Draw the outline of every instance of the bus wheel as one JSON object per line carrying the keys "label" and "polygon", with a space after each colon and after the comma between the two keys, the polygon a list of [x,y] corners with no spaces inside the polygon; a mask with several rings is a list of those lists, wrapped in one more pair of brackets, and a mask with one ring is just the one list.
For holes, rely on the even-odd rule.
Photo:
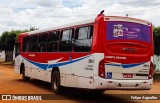
{"label": "bus wheel", "polygon": [[51,87],[52,85],[52,91],[57,94],[60,94],[61,89],[60,82],[60,75],[58,71],[54,71],[52,77]]}
{"label": "bus wheel", "polygon": [[25,76],[25,69],[23,69],[22,73],[22,77],[23,81],[29,81],[30,79],[30,77]]}

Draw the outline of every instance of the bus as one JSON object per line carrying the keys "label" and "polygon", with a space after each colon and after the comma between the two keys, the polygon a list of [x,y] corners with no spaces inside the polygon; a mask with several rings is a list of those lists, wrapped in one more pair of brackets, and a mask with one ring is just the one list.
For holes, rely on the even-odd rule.
{"label": "bus", "polygon": [[101,92],[108,89],[129,89],[150,90],[153,80],[153,39],[152,26],[151,22],[129,17],[113,16],[106,16],[102,13],[99,13],[96,18],[92,19],[85,20],[80,22],[72,23],[51,28],[42,30],[38,30],[19,34],[16,46],[15,61],[14,69],[15,67],[15,72],[22,75],[22,79],[26,81],[33,78],[51,83],[51,87],[54,93],[58,93],[62,92],[62,87],[69,87],[86,89]]}

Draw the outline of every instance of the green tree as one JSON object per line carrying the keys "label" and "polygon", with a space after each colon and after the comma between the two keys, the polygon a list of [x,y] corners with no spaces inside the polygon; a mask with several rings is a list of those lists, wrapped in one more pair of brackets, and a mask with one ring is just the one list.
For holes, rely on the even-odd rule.
{"label": "green tree", "polygon": [[10,48],[9,49],[10,46],[8,42],[10,39],[8,38],[9,36],[9,32],[5,31],[6,32],[2,33],[1,38],[1,49],[5,51],[5,58],[6,62],[7,60],[8,55],[7,54]]}
{"label": "green tree", "polygon": [[156,55],[160,55],[160,26],[156,27],[153,27],[153,31],[154,43],[154,54]]}
{"label": "green tree", "polygon": [[17,30],[7,31],[3,32],[0,38],[0,49],[5,51],[5,59],[7,62],[8,58],[7,60],[8,56],[9,52],[11,54],[9,55],[12,60],[14,47],[17,42],[17,38],[20,33],[32,31],[37,30],[37,28],[33,27],[32,27],[28,30]]}
{"label": "green tree", "polygon": [[38,28],[32,27],[30,27],[29,31],[33,31],[38,30]]}

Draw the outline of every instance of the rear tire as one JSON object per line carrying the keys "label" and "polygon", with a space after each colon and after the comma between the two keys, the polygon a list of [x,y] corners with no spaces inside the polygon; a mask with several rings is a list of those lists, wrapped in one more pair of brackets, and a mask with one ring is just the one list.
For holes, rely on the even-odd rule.
{"label": "rear tire", "polygon": [[30,77],[25,76],[25,68],[23,68],[22,75],[23,82],[24,81],[29,81],[30,79]]}
{"label": "rear tire", "polygon": [[62,87],[60,85],[60,75],[58,71],[54,71],[52,76],[52,80],[51,84],[52,90],[55,94],[60,94],[61,92]]}

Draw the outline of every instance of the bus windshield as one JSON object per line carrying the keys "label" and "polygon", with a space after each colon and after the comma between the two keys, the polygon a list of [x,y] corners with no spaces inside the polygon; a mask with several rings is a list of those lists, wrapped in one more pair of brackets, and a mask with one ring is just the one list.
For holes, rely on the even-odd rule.
{"label": "bus windshield", "polygon": [[150,43],[151,41],[151,37],[150,32],[151,34],[150,26],[142,24],[130,22],[120,21],[109,21],[105,24],[107,24],[107,32],[106,32],[107,34],[106,39],[109,40],[136,40],[145,42]]}

